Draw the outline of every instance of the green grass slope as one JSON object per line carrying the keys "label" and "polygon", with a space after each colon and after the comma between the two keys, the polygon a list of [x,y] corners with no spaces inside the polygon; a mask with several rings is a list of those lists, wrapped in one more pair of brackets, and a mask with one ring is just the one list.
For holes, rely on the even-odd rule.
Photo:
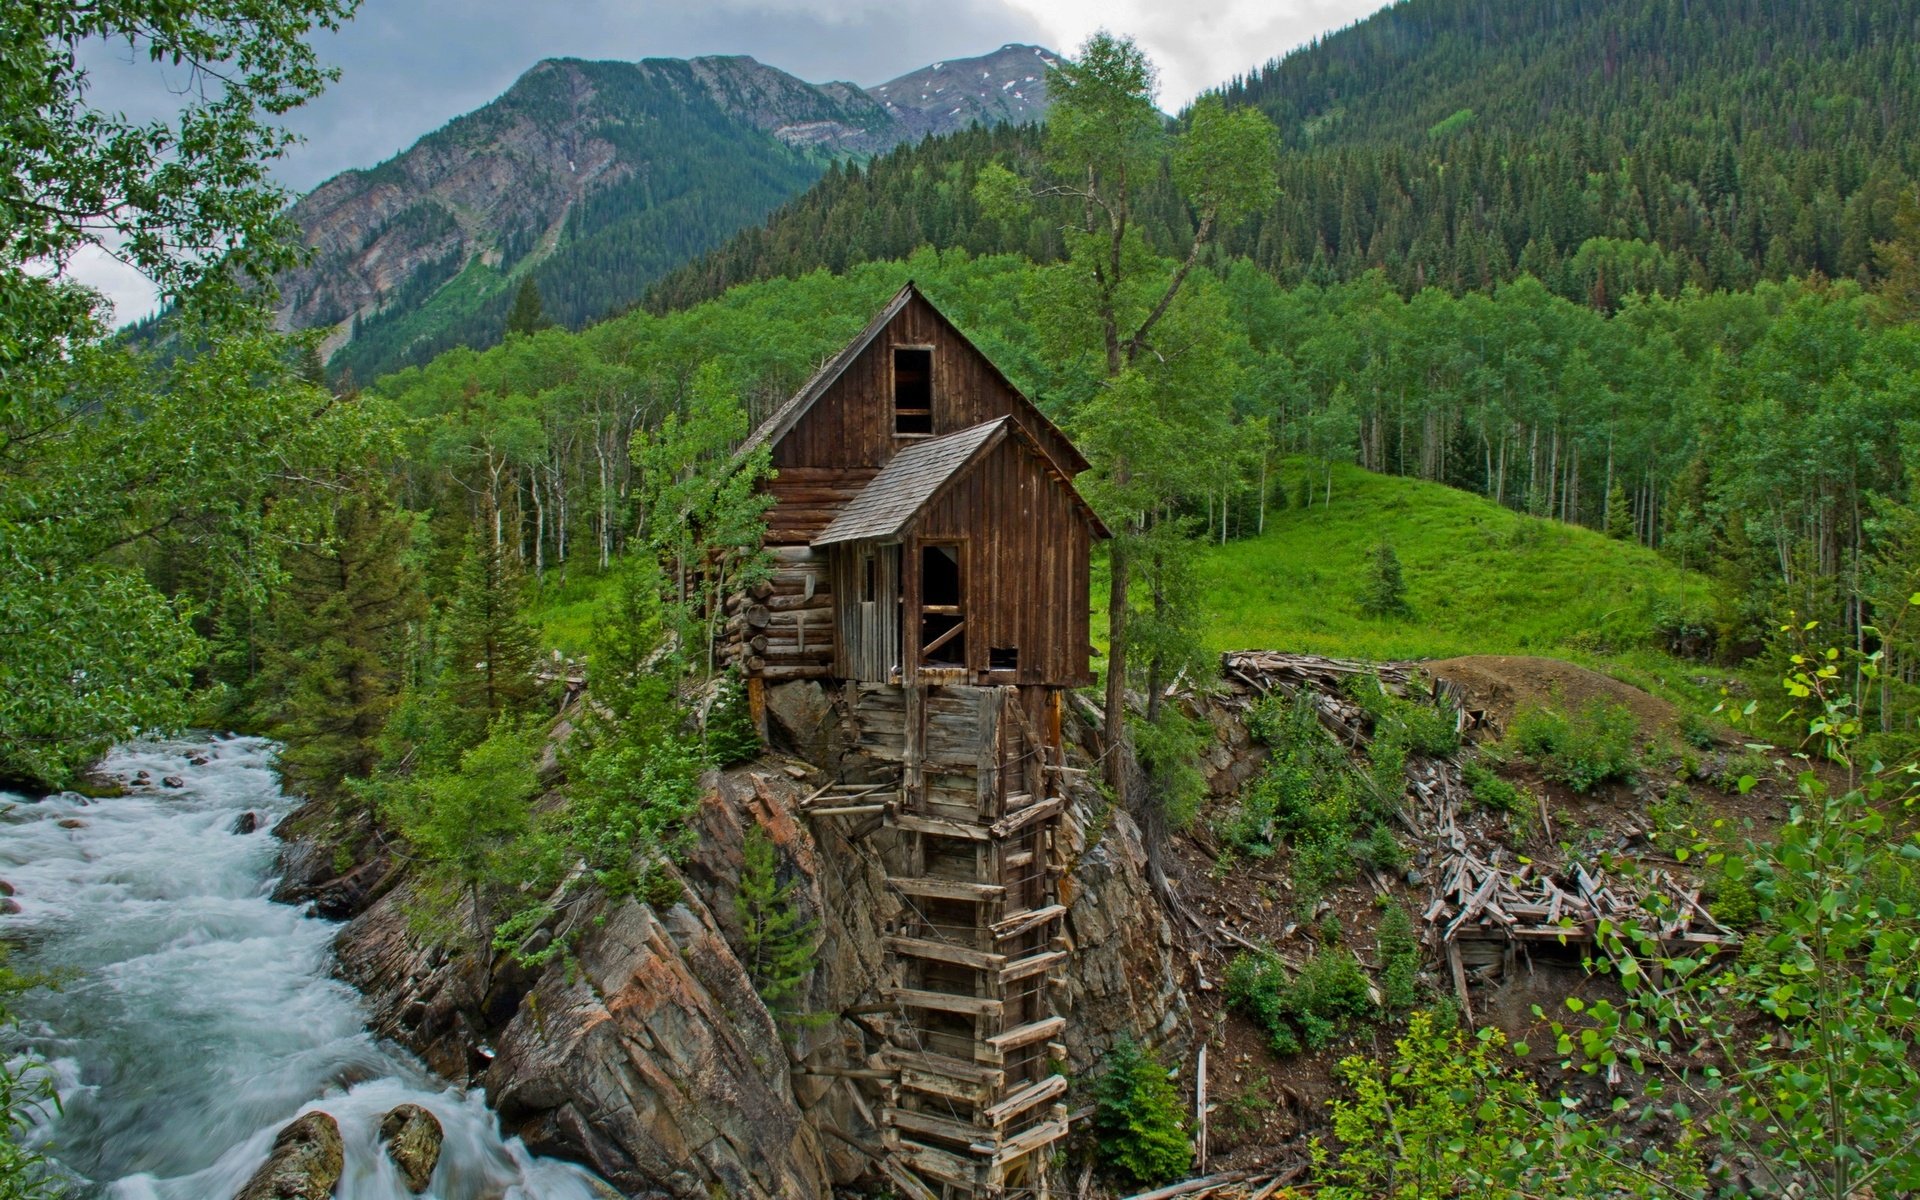
{"label": "green grass slope", "polygon": [[[1262,648],[1374,659],[1441,658],[1467,654],[1529,654],[1564,657],[1636,655],[1653,647],[1659,615],[1698,605],[1706,594],[1706,581],[1635,544],[1612,540],[1591,530],[1516,514],[1488,500],[1442,485],[1339,466],[1334,471],[1331,504],[1268,511],[1265,534],[1208,548],[1200,568],[1206,636],[1212,650]],[[1393,546],[1402,564],[1411,616],[1378,618],[1362,613],[1361,594],[1373,550],[1382,540]],[[1312,467],[1291,461],[1282,470],[1291,485]]]}

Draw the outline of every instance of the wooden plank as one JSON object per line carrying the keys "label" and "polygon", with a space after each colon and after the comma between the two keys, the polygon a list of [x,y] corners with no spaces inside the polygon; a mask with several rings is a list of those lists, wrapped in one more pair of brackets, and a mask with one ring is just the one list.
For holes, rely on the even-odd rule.
{"label": "wooden plank", "polygon": [[1018,1091],[982,1112],[981,1120],[990,1125],[999,1126],[1032,1108],[1066,1092],[1069,1082],[1065,1075],[1051,1075]]}
{"label": "wooden plank", "polygon": [[1046,971],[1055,965],[1066,961],[1071,957],[1065,950],[1050,950],[1007,964],[1000,968],[998,977],[1002,984],[1027,978]]}
{"label": "wooden plank", "polygon": [[881,1061],[905,1073],[909,1071],[962,1081],[998,1090],[1005,1083],[1005,1072],[998,1067],[974,1062],[928,1051],[912,1050],[891,1046],[881,1048]]}
{"label": "wooden plank", "polygon": [[1054,1016],[1021,1026],[1002,1034],[985,1039],[986,1045],[1001,1053],[1045,1040],[1064,1030],[1066,1023],[1064,1017]]}
{"label": "wooden plank", "polygon": [[1031,804],[995,822],[990,830],[995,838],[1006,838],[1031,825],[1059,815],[1064,805],[1063,798],[1057,796],[1037,803]]}
{"label": "wooden plank", "polygon": [[1068,1122],[1063,1109],[1061,1114],[1028,1130],[1004,1142],[996,1149],[985,1143],[977,1143],[972,1147],[976,1153],[989,1153],[994,1166],[1011,1162],[1066,1136],[1068,1132]]}
{"label": "wooden plank", "polygon": [[892,823],[898,828],[909,831],[946,837],[982,841],[990,840],[989,829],[980,825],[928,816],[910,812],[902,812],[895,817]]}
{"label": "wooden plank", "polygon": [[1065,906],[1055,903],[1023,913],[1014,915],[995,923],[991,928],[996,941],[1008,940],[1022,935],[1051,921],[1064,916],[1068,911]]}
{"label": "wooden plank", "polygon": [[959,965],[986,971],[1005,971],[1008,961],[1006,956],[982,951],[948,941],[902,936],[888,936],[884,942],[895,953]]}
{"label": "wooden plank", "polygon": [[889,1157],[880,1159],[881,1165],[888,1178],[909,1200],[940,1200],[939,1196],[918,1179],[907,1166]]}
{"label": "wooden plank", "polygon": [[887,1140],[887,1147],[914,1170],[942,1181],[970,1188],[974,1181],[974,1161],[949,1151],[940,1150],[903,1137],[889,1129]]}
{"label": "wooden plank", "polygon": [[985,884],[941,879],[889,877],[887,883],[902,894],[941,899],[981,902],[1002,899],[1006,888],[997,884]]}
{"label": "wooden plank", "polygon": [[886,987],[879,990],[885,1000],[906,1006],[976,1016],[998,1017],[1005,1007],[1002,1000],[958,995],[937,991],[899,987]]}
{"label": "wooden plank", "polygon": [[882,1120],[892,1127],[968,1146],[989,1132],[977,1125],[916,1110],[898,1107],[887,1107],[882,1110]]}

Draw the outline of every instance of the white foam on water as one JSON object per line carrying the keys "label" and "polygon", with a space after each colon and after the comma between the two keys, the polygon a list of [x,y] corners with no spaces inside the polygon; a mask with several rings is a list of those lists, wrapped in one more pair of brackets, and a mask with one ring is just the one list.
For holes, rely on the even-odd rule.
{"label": "white foam on water", "polygon": [[[0,877],[13,885],[20,913],[0,917],[0,937],[13,946],[15,966],[66,976],[59,991],[31,993],[19,1005],[27,1048],[52,1070],[63,1105],[35,1134],[87,1194],[117,1200],[226,1200],[263,1162],[276,1131],[302,1112],[323,1109],[339,1121],[348,1158],[337,1200],[406,1200],[409,1194],[376,1138],[382,1115],[403,1101],[423,1105],[439,1118],[447,1136],[429,1194],[439,1200],[593,1200],[591,1181],[571,1165],[531,1156],[517,1140],[503,1138],[479,1094],[449,1086],[400,1050],[369,1035],[360,996],[328,973],[334,925],[269,900],[279,843],[266,830],[293,807],[272,773],[273,743],[257,738],[207,738],[133,744],[114,751],[103,772],[130,782],[144,769],[151,780],[123,798],[90,801],[72,792],[35,801],[0,792]],[[249,810],[263,817],[258,833],[237,834],[235,823]]]}

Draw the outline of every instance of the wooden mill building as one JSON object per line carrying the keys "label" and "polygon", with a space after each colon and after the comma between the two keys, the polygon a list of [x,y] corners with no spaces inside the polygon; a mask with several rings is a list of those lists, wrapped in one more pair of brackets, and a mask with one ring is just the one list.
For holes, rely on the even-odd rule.
{"label": "wooden mill building", "polygon": [[1088,554],[1106,531],[1072,483],[1088,465],[1068,439],[929,301],[908,283],[862,332],[759,428],[746,448],[770,447],[773,469],[767,540],[777,571],[729,622],[730,651],[757,698],[784,681],[817,680],[836,690],[855,727],[859,749],[813,806],[821,819],[877,817],[898,833],[889,882],[901,905],[889,934],[887,1097],[880,1115],[887,1169],[901,1191],[920,1200],[1043,1195],[1049,1147],[1067,1133],[1066,1080],[1049,1066],[1065,1056],[1054,996],[1070,956],[1057,886],[1063,867],[1054,843],[1068,774],[1060,742],[1063,691],[1090,683]]}

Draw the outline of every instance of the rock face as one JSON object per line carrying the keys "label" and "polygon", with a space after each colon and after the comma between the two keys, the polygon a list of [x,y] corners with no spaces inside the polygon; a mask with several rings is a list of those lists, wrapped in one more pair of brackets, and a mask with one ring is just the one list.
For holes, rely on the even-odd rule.
{"label": "rock face", "polygon": [[379,1137],[389,1156],[398,1168],[410,1192],[420,1194],[427,1190],[440,1157],[443,1140],[443,1129],[437,1118],[425,1108],[411,1103],[398,1106],[385,1115],[379,1128]]}
{"label": "rock face", "polygon": [[328,1200],[340,1178],[344,1164],[344,1150],[337,1123],[331,1115],[319,1111],[307,1113],[282,1129],[275,1139],[267,1161],[235,1196],[235,1200]]}
{"label": "rock face", "polygon": [[[373,899],[341,932],[337,945],[341,973],[367,995],[376,1032],[408,1044],[442,1075],[483,1084],[505,1127],[536,1151],[581,1161],[627,1194],[690,1200],[808,1200],[872,1176],[873,1161],[847,1142],[878,1147],[879,1083],[834,1072],[875,1067],[883,1030],[866,1014],[887,982],[882,938],[899,902],[884,884],[891,836],[847,818],[802,819],[797,807],[821,777],[794,778],[786,762],[765,759],[710,777],[676,901],[654,905],[632,900],[571,914],[555,935],[571,938],[571,962],[531,973],[477,955],[423,947],[409,936],[407,881]],[[1072,806],[1069,931],[1078,951],[1067,1001],[1069,1055],[1078,1074],[1120,1036],[1156,1042],[1179,1029],[1186,1014],[1169,933],[1144,879],[1138,834],[1125,814],[1105,811],[1097,793],[1085,787]],[[748,829],[766,829],[805,918],[819,922],[820,949],[803,1010],[838,1016],[822,1024],[782,1030],[760,1002],[735,952],[743,939],[733,907]],[[813,711],[816,695],[785,684],[768,698],[771,710]],[[288,855],[290,868],[331,861],[314,846],[295,844]],[[845,745],[827,705],[824,746]],[[282,829],[317,829],[297,814]]]}

